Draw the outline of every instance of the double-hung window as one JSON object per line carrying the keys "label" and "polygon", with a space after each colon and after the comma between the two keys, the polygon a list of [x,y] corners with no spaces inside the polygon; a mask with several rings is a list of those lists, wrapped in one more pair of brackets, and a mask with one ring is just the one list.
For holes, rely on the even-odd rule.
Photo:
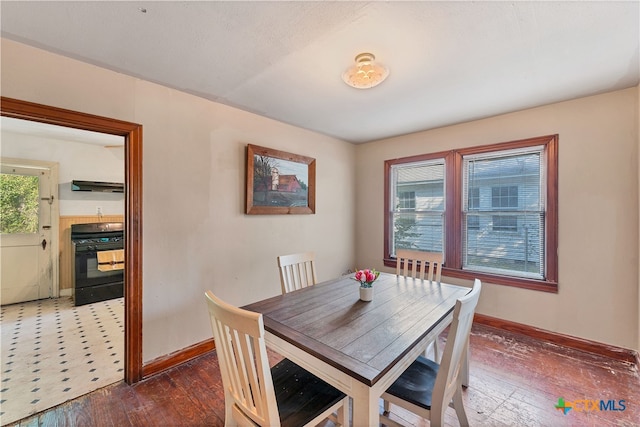
{"label": "double-hung window", "polygon": [[393,257],[396,249],[408,249],[443,252],[443,243],[445,204],[445,170],[444,159],[440,158],[427,160],[395,166],[391,166],[392,196],[393,208],[390,217],[392,238],[394,242]]}
{"label": "double-hung window", "polygon": [[545,274],[544,251],[545,187],[544,145],[477,154],[463,155],[462,174],[462,216],[462,269],[529,278],[543,279]]}
{"label": "double-hung window", "polygon": [[426,251],[443,252],[445,260],[443,275],[464,278],[479,278],[494,283],[550,291],[557,291],[557,135],[543,137],[390,160],[385,162],[385,178],[387,182],[385,198],[385,264],[394,266],[396,249],[403,248]]}

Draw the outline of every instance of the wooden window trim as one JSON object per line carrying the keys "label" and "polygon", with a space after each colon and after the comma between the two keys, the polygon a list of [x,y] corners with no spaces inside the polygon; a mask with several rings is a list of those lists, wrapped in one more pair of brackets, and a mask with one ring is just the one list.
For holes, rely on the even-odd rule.
{"label": "wooden window trim", "polygon": [[[384,254],[383,261],[385,266],[395,267],[396,259],[391,257],[390,233],[391,229],[390,202],[390,170],[393,165],[424,161],[444,157],[446,182],[445,187],[445,240],[444,244],[445,260],[443,275],[450,277],[472,280],[478,278],[488,283],[556,293],[558,292],[558,258],[557,254],[558,242],[558,134],[526,139],[441,152],[387,160],[384,165]],[[546,178],[545,252],[546,276],[544,280],[532,279],[462,270],[462,164],[463,156],[475,154],[529,147],[545,145]]]}

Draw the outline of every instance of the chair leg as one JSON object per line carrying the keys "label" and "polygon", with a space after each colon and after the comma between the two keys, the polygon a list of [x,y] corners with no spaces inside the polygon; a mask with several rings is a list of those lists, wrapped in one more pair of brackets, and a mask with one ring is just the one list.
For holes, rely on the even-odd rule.
{"label": "chair leg", "polygon": [[225,426],[236,426],[239,424],[238,423],[235,419],[235,415],[233,405],[228,404],[228,402],[232,401],[230,395],[229,397],[225,396]]}
{"label": "chair leg", "polygon": [[[423,354],[424,357],[432,360],[436,362],[436,363],[440,363],[442,355],[438,341],[438,337],[437,337],[428,345]],[[433,358],[431,357],[431,353],[433,353]]]}
{"label": "chair leg", "polygon": [[[432,399],[432,404],[430,409],[429,414],[430,427],[440,427],[444,426],[445,413],[447,409],[450,405],[443,401],[439,399]],[[440,394],[434,385],[433,395],[440,395]]]}
{"label": "chair leg", "polygon": [[341,425],[339,426],[348,427],[349,425],[349,417],[350,399],[349,397],[345,397],[343,404],[338,410],[337,413],[337,422]]}
{"label": "chair leg", "polygon": [[444,410],[440,411],[434,411],[432,407],[432,409],[430,413],[429,423],[430,421],[430,427],[443,427],[444,425]]}
{"label": "chair leg", "polygon": [[462,386],[466,389],[469,385],[469,344],[467,340],[463,353],[460,371],[460,375]]}
{"label": "chair leg", "polygon": [[245,414],[234,404],[232,410],[232,418],[229,420],[225,420],[225,427],[230,426],[230,427],[249,426],[255,424],[253,420],[251,419]]}
{"label": "chair leg", "polygon": [[467,417],[463,404],[462,390],[461,387],[457,387],[457,389],[453,397],[453,406],[455,410],[461,427],[468,427],[469,423]]}
{"label": "chair leg", "polygon": [[422,355],[424,357],[428,359],[431,359],[430,354],[431,348],[432,350],[433,343],[429,343],[426,348]]}
{"label": "chair leg", "polygon": [[383,403],[384,413],[389,413],[390,411],[390,402],[386,400],[384,400]]}
{"label": "chair leg", "polygon": [[350,403],[350,399],[348,396],[343,399],[342,404],[335,413],[330,414],[327,418],[332,422],[337,425],[344,426],[348,426],[349,424]]}

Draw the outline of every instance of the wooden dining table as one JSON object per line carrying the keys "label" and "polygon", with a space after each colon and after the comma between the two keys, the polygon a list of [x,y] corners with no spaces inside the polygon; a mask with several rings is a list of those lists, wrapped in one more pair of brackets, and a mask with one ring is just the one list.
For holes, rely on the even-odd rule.
{"label": "wooden dining table", "polygon": [[352,397],[353,425],[359,427],[379,425],[379,399],[382,394],[418,356],[423,353],[431,341],[450,324],[456,300],[470,291],[467,287],[413,279],[382,272],[374,284],[373,301],[367,302],[359,300],[359,284],[349,275],[247,305],[242,308],[263,314],[267,346]]}

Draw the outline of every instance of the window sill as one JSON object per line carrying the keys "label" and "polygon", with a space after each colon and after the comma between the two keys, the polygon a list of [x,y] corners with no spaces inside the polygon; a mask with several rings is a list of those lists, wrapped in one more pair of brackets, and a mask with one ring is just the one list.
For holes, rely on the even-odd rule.
{"label": "window sill", "polygon": [[[554,293],[558,293],[558,283],[541,280],[530,279],[507,276],[456,269],[449,268],[445,266],[442,271],[443,276],[472,280],[477,278],[484,282],[493,284],[502,285],[525,289]],[[384,266],[396,268],[396,259],[384,259]]]}

